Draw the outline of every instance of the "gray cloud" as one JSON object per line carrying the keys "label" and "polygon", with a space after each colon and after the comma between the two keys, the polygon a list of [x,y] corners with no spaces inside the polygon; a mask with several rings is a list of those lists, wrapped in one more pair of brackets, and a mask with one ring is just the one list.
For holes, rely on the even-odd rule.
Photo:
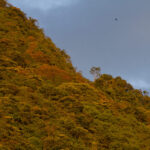
{"label": "gray cloud", "polygon": [[[150,10],[149,8],[150,4],[149,0],[89,0],[81,0],[77,3],[67,4],[58,7],[54,9],[43,9],[44,7],[47,8],[47,5],[56,1],[57,0],[40,0],[41,7],[33,0],[34,7],[31,8],[29,3],[24,4],[27,0],[14,0],[10,2],[13,3],[18,7],[19,7],[29,16],[31,16],[39,20],[39,23],[42,28],[44,28],[46,35],[50,36],[59,48],[66,49],[72,58],[73,64],[83,71],[84,76],[93,79],[89,73],[90,67],[95,66],[99,66],[102,68],[102,72],[111,74],[114,76],[121,76],[125,79],[133,84],[137,88],[150,88],[150,69],[149,71],[150,61],[149,57],[150,55]],[[113,20],[118,17],[118,21]],[[69,1],[73,3],[73,0]]]}
{"label": "gray cloud", "polygon": [[33,1],[29,0],[9,0],[9,2],[13,3],[13,4],[22,8],[23,7],[33,9],[37,8],[35,9],[41,9],[42,11],[46,11],[50,9],[55,9],[59,7],[62,7],[71,5],[79,1],[77,0],[31,0]]}

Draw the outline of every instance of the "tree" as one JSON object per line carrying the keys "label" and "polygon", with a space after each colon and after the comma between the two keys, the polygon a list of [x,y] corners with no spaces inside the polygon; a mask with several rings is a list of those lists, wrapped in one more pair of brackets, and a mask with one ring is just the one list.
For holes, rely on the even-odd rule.
{"label": "tree", "polygon": [[99,67],[93,67],[90,69],[90,73],[94,76],[94,80],[98,79],[100,77],[101,73],[99,72],[101,72],[101,68]]}
{"label": "tree", "polygon": [[149,92],[145,90],[144,89],[143,94],[144,96],[148,96],[149,94]]}

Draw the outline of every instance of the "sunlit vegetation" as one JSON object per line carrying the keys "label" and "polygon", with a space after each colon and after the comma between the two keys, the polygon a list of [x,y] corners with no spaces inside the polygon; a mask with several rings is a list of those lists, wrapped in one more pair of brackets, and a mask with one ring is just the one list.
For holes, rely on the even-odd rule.
{"label": "sunlit vegetation", "polygon": [[64,50],[57,48],[50,38],[46,37],[43,32],[36,24],[36,20],[31,18],[27,18],[25,14],[18,9],[8,4],[4,0],[0,0],[0,150],[150,150],[150,98],[147,92],[134,89],[132,86],[120,77],[115,78],[110,75],[100,73],[100,67],[91,72],[96,80],[92,82],[84,78],[81,73],[76,71],[71,62],[70,58]]}

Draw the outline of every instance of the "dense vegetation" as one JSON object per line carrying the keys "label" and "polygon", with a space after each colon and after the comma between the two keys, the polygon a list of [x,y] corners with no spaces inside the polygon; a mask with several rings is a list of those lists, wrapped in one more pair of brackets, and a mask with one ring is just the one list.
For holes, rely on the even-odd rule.
{"label": "dense vegetation", "polygon": [[104,74],[100,75],[94,82],[89,81],[76,71],[72,65],[69,57],[64,50],[57,48],[50,38],[46,37],[43,32],[36,24],[36,20],[29,18],[17,8],[13,7],[4,0],[0,0],[0,150],[109,150],[150,150],[150,97],[140,91],[135,89],[124,80],[119,77],[114,78],[110,75]]}

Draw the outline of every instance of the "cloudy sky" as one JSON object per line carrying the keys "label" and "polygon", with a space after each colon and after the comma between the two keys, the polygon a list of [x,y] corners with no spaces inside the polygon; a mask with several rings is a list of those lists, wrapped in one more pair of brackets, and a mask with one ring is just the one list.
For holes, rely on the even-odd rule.
{"label": "cloudy sky", "polygon": [[[52,38],[56,45],[62,49],[65,49],[72,59],[73,65],[79,69],[77,70],[82,70],[84,76],[88,78],[93,79],[89,73],[90,68],[93,66],[100,66],[102,70],[102,73],[106,73],[110,74],[114,76],[121,76],[137,88],[145,89],[150,90],[150,18],[150,0],[9,0],[10,3],[22,9],[27,15],[32,17],[38,19],[39,24],[44,30],[46,35]],[[116,22],[115,18],[119,18]]]}

